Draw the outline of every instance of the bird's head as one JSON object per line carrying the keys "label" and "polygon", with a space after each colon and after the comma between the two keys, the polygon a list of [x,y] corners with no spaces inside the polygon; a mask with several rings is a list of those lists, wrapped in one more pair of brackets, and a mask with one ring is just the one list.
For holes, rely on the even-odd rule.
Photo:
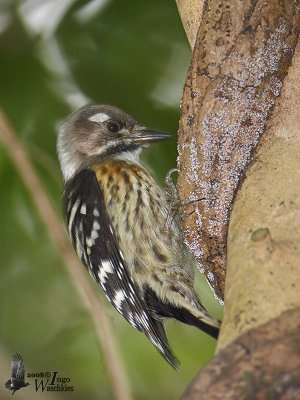
{"label": "bird's head", "polygon": [[86,105],[69,115],[59,128],[57,144],[57,151],[65,181],[69,180],[79,171],[92,165],[96,162],[103,161],[107,159],[120,159],[129,160],[133,162],[139,162],[139,155],[143,147],[151,143],[169,138],[170,134],[149,130],[140,124],[132,117],[123,111],[115,107],[106,105]]}

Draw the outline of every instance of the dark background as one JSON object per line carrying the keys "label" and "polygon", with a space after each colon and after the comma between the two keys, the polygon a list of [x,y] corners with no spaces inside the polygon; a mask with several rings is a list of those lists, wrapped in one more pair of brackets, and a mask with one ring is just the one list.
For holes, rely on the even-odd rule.
{"label": "dark background", "polygon": [[[155,173],[162,185],[167,171],[176,165],[176,139],[182,90],[191,55],[174,0],[94,0],[90,1],[60,0],[28,0],[17,2],[0,0],[0,105],[24,144],[57,212],[61,215],[61,199],[62,181],[55,150],[56,134],[55,126],[72,110],[87,102],[113,104],[125,110],[146,126],[174,133],[174,139],[161,145],[153,145],[144,155],[145,162]],[[112,394],[99,347],[89,318],[40,219],[24,186],[10,159],[0,143],[0,369],[0,399],[11,399],[11,393],[3,389],[10,372],[10,355],[19,351],[25,360],[26,372],[60,371],[61,376],[69,377],[76,390],[72,393],[48,393],[49,398],[96,399],[112,399]],[[111,319],[135,399],[177,399],[198,369],[213,356],[215,342],[197,329],[169,321],[168,326],[169,337],[173,348],[182,365],[180,372],[174,372],[145,337],[131,327],[107,302],[99,288],[99,294]],[[205,306],[220,318],[220,307],[214,299],[204,279],[198,283]],[[32,385],[14,394],[20,398],[47,398],[46,394],[35,394],[33,380],[28,380]]]}

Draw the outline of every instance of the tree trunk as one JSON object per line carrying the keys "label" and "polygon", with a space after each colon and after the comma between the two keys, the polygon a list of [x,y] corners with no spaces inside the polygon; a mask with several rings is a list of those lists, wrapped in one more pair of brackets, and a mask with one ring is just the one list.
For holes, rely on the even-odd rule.
{"label": "tree trunk", "polygon": [[[299,398],[289,371],[291,354],[300,356],[295,339],[288,340],[299,332],[298,321],[300,301],[300,276],[299,272],[300,248],[300,198],[297,191],[300,186],[300,149],[298,121],[300,98],[300,45],[296,46],[300,27],[299,18],[299,6],[297,1],[204,1],[177,0],[178,7],[191,44],[195,43],[192,59],[184,91],[179,134],[179,193],[184,205],[182,221],[186,240],[219,299],[225,295],[224,317],[217,348],[218,352],[227,346],[210,365],[198,375],[184,395],[185,399],[193,399],[190,394],[202,388],[207,399],[254,398],[253,393],[276,377],[287,379],[282,392],[277,385],[276,398]],[[248,382],[248,388],[233,383],[251,369],[251,378]],[[234,372],[238,356],[234,354],[245,343],[244,354],[238,368],[239,374]],[[212,390],[223,390],[223,397],[207,396],[207,381]],[[272,351],[272,357],[268,357],[272,343],[285,351]],[[267,398],[269,387],[265,388],[257,398]],[[214,368],[218,369],[219,378],[225,385],[218,385]],[[228,391],[228,384],[243,391]],[[254,373],[253,365],[265,374]],[[227,363],[223,370],[219,365],[220,360]],[[284,332],[277,331],[285,323]],[[284,367],[276,370],[279,362]]]}

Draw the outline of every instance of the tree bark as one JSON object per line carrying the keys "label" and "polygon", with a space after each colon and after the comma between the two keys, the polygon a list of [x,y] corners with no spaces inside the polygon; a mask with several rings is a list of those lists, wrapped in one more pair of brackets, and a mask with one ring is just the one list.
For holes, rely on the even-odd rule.
{"label": "tree bark", "polygon": [[230,400],[234,399],[243,400],[261,400],[265,399],[272,400],[300,400],[300,343],[299,339],[300,331],[300,309],[298,308],[284,313],[279,317],[247,333],[219,353],[217,357],[200,372],[186,389],[181,400],[197,400],[201,399],[218,400]]}
{"label": "tree bark", "polygon": [[217,348],[223,348],[242,333],[279,315],[285,310],[300,306],[300,198],[299,194],[300,182],[300,144],[299,115],[300,93],[300,45],[298,44],[289,73],[285,81],[280,99],[275,108],[251,166],[247,171],[245,181],[237,194],[231,216],[228,244],[228,262],[226,274],[225,303],[223,324]]}
{"label": "tree bark", "polygon": [[290,65],[299,34],[299,6],[293,1],[236,1],[210,0],[204,3],[203,14],[183,95],[178,147],[179,157],[179,172],[178,187],[181,200],[189,204],[184,208],[182,221],[186,240],[218,297],[223,300],[225,276],[228,226],[230,214],[236,192],[259,140],[263,134],[276,100],[280,93],[284,79]]}
{"label": "tree bark", "polygon": [[197,34],[200,24],[202,18],[202,14],[203,10],[204,0],[197,0],[199,1],[191,0],[176,0],[177,5],[187,37],[191,48],[193,49],[196,41]]}
{"label": "tree bark", "polygon": [[[299,337],[300,276],[299,272],[300,248],[300,172],[299,110],[300,98],[300,44],[297,45],[299,30],[299,5],[297,1],[211,1],[204,1],[203,11],[193,29],[199,28],[183,96],[179,136],[179,194],[183,204],[183,224],[186,240],[219,299],[225,294],[224,317],[217,346],[218,356],[190,385],[183,398],[236,399],[292,399],[300,398],[299,385],[294,385],[294,378],[299,380],[298,369],[291,375],[290,365],[300,368],[298,363],[290,364],[291,356],[294,361],[299,359],[299,350],[293,338],[288,344],[284,338]],[[247,342],[240,367],[235,368],[244,338]],[[239,377],[248,375],[248,370],[252,371],[247,385],[238,386]],[[211,167],[209,173],[202,168],[205,163]],[[248,348],[256,354],[253,359],[247,353]],[[207,137],[214,146],[207,150]],[[186,7],[183,23],[189,18]],[[232,172],[236,173],[236,178],[232,185]],[[219,160],[226,155],[226,162],[222,164]],[[228,390],[233,386],[238,387],[236,392]],[[254,372],[253,365],[257,366],[259,373]],[[272,379],[279,383],[272,387]],[[219,360],[227,364],[220,367]],[[272,331],[275,336],[269,343]],[[284,327],[284,331],[278,332],[279,327]],[[191,397],[195,390],[198,397]],[[191,5],[187,0],[181,2]],[[199,11],[199,4],[194,8]]]}

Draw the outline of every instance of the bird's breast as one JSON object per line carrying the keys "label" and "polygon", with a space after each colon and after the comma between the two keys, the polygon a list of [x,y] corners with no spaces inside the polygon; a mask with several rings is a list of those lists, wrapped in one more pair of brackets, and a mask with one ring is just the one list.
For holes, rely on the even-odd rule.
{"label": "bird's breast", "polygon": [[163,265],[167,265],[171,263],[178,238],[178,230],[175,224],[168,226],[167,219],[170,211],[164,192],[154,180],[150,173],[140,166],[121,161],[115,162],[106,162],[93,167],[101,188],[103,192],[108,214],[111,220],[122,251],[129,267],[137,271],[144,268],[155,268],[158,264]]}

